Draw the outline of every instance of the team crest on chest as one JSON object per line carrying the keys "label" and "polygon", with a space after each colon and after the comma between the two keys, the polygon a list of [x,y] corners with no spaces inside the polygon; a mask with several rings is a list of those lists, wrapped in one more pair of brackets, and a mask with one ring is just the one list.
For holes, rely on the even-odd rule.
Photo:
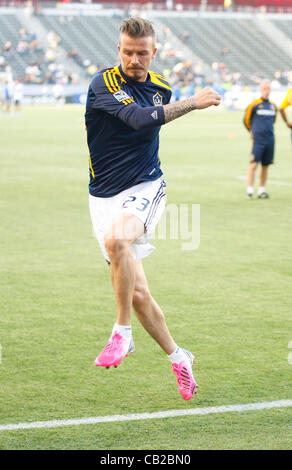
{"label": "team crest on chest", "polygon": [[154,95],[153,96],[153,102],[155,106],[159,106],[163,104],[162,103],[163,98],[158,92]]}

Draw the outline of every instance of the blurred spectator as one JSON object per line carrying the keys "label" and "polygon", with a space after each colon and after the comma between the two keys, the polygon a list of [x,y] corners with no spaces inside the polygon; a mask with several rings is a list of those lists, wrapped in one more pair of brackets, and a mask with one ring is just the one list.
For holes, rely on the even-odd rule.
{"label": "blurred spectator", "polygon": [[54,62],[56,58],[56,54],[54,50],[52,48],[48,48],[45,52],[44,58],[46,62]]}
{"label": "blurred spectator", "polygon": [[47,35],[47,40],[50,49],[55,49],[57,48],[59,43],[61,39],[60,36],[53,31],[49,31]]}
{"label": "blurred spectator", "polygon": [[23,55],[27,54],[29,50],[29,46],[27,41],[21,40],[20,40],[17,45],[16,50],[19,54]]}
{"label": "blurred spectator", "polygon": [[56,84],[53,89],[53,93],[56,100],[56,107],[59,108],[63,105],[65,101],[64,98],[64,90],[62,85],[58,84]]}
{"label": "blurred spectator", "polygon": [[23,96],[23,85],[20,80],[21,79],[17,79],[16,81],[15,79],[13,90],[13,98],[15,110],[16,113],[20,113],[21,111],[21,107]]}
{"label": "blurred spectator", "polygon": [[281,87],[281,83],[280,85],[279,79],[278,81],[275,77],[271,82],[271,88],[272,92],[274,90],[280,89]]}
{"label": "blurred spectator", "polygon": [[224,47],[221,51],[221,55],[223,56],[227,56],[230,52],[230,51],[228,47]]}
{"label": "blurred spectator", "polygon": [[19,36],[21,41],[25,41],[25,42],[29,40],[29,35],[27,33],[25,28],[21,28],[19,31]]}
{"label": "blurred spectator", "polygon": [[11,52],[12,45],[11,41],[6,41],[3,48],[3,54],[5,57],[9,57]]}
{"label": "blurred spectator", "polygon": [[87,72],[90,77],[94,76],[97,72],[98,71],[96,65],[92,64],[90,64],[87,68]]}
{"label": "blurred spectator", "polygon": [[7,62],[4,56],[2,55],[0,55],[0,71],[4,70],[5,66],[6,68]]}
{"label": "blurred spectator", "polygon": [[11,112],[10,111],[13,94],[13,84],[11,81],[7,80],[5,81],[4,92],[4,111],[7,113]]}
{"label": "blurred spectator", "polygon": [[83,67],[83,60],[79,53],[78,49],[74,48],[76,49],[72,49],[69,53],[68,51],[68,57],[74,60],[79,66]]}
{"label": "blurred spectator", "polygon": [[187,41],[188,41],[190,37],[190,33],[188,31],[184,31],[186,32],[181,33],[179,37],[179,38],[182,42],[187,43]]}

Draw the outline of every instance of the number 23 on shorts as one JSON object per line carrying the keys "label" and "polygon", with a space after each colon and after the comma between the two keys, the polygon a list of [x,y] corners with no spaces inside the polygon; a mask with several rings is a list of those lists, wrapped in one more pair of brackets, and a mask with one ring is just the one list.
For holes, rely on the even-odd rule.
{"label": "number 23 on shorts", "polygon": [[137,197],[133,196],[129,196],[129,197],[123,204],[123,208],[128,208],[128,204],[133,202],[136,201],[136,205],[135,208],[140,211],[145,211],[150,202],[147,198],[142,198],[137,199]]}

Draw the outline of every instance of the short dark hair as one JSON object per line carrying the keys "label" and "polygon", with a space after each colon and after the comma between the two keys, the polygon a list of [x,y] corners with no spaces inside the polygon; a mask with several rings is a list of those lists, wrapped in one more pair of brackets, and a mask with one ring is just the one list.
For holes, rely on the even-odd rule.
{"label": "short dark hair", "polygon": [[152,23],[148,20],[138,17],[130,17],[122,21],[120,29],[120,35],[125,34],[133,38],[139,38],[148,36],[152,36],[152,37],[155,42],[155,32]]}

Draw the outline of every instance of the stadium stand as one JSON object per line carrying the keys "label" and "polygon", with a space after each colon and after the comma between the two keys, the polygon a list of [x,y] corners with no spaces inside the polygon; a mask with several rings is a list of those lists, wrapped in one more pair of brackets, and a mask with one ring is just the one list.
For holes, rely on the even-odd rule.
{"label": "stadium stand", "polygon": [[40,40],[37,35],[33,30],[28,31],[17,17],[12,14],[0,14],[0,72],[8,71],[12,74],[14,78],[18,78],[25,83],[32,84],[55,83],[59,82],[66,83],[70,83],[75,80],[75,74],[70,71],[66,72],[62,62],[59,58],[59,43],[62,39],[58,35],[51,31],[47,31],[47,36],[45,40]]}
{"label": "stadium stand", "polygon": [[292,19],[275,19],[275,18],[271,20],[274,25],[278,28],[291,40],[292,40]]}
{"label": "stadium stand", "polygon": [[[176,16],[165,16],[160,18],[179,38],[188,32],[187,39],[189,45],[200,58],[205,62],[211,65],[215,62],[223,62],[225,67],[231,72],[240,72],[243,83],[250,84],[255,82],[254,76],[260,71],[263,76],[272,78],[275,70],[280,68],[285,69],[291,67],[291,58],[283,51],[267,36],[259,28],[256,21],[251,18],[232,18],[214,14],[212,17],[181,17],[179,22]],[[224,50],[229,50],[225,54]]]}
{"label": "stadium stand", "polygon": [[264,6],[267,10],[268,11],[284,11],[292,7],[292,0],[234,0],[234,5],[237,7],[244,7],[261,8]]}
{"label": "stadium stand", "polygon": [[115,52],[116,48],[116,40],[118,28],[118,22],[111,18],[101,17],[56,16],[42,15],[39,18],[42,23],[48,30],[52,30],[59,34],[62,39],[62,43],[67,53],[71,55],[75,61],[83,67],[87,67],[91,64],[95,64],[99,68],[116,62],[117,56]]}
{"label": "stadium stand", "polygon": [[21,55],[23,54],[17,52],[17,46],[19,42],[20,38],[19,33],[22,27],[21,23],[18,20],[14,15],[0,15],[0,57],[3,57],[0,60],[0,70],[4,70],[8,63],[16,76],[23,76],[25,69],[27,65],[27,60]]}
{"label": "stadium stand", "polygon": [[[166,74],[174,85],[182,86],[213,84],[220,86],[227,82],[239,82],[244,85],[255,85],[263,77],[272,79],[283,70],[288,77],[291,69],[291,55],[262,28],[257,17],[252,14],[203,13],[154,10],[147,10],[148,17],[153,21],[157,31],[159,48],[156,60],[153,63],[153,70]],[[39,39],[36,33],[21,22],[21,15],[16,15],[6,10],[0,14],[0,72],[11,70],[14,78],[21,77],[25,83],[36,84],[53,84],[88,83],[91,77],[100,69],[116,64],[118,60],[117,41],[121,19],[129,15],[132,11],[127,9],[114,10],[97,8],[86,12],[87,5],[79,5],[80,10],[74,12],[74,6],[69,5],[56,8],[44,8],[37,11],[35,16],[46,33],[46,38]],[[275,15],[268,20],[288,38],[292,39],[292,18]],[[79,68],[79,76],[70,67],[70,60],[66,64],[58,59],[60,48]],[[261,23],[267,22],[268,15],[261,15]],[[197,5],[194,1],[183,1],[185,5]],[[223,0],[214,0],[212,4],[223,5]]]}
{"label": "stadium stand", "polygon": [[[54,15],[40,15],[39,19],[46,28],[59,34],[62,39],[62,44],[68,55],[74,59],[84,70],[86,75],[90,77],[95,74],[97,70],[116,64],[118,62],[117,41],[121,19],[120,17],[100,16],[62,16],[57,17]],[[159,61],[155,61],[155,66],[159,69],[162,65]]]}

